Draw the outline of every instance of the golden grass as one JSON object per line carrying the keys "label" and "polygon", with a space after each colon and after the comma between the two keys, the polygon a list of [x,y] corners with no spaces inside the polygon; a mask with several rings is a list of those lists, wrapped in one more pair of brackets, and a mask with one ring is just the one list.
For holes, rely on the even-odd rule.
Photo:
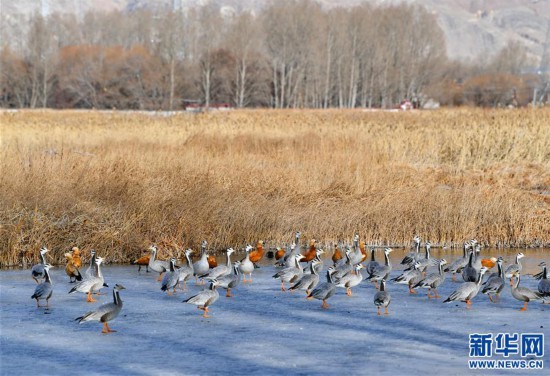
{"label": "golden grass", "polygon": [[435,243],[455,244],[473,237],[495,246],[550,245],[550,109],[496,110],[459,109],[430,112],[399,113],[351,111],[276,110],[239,111],[167,117],[140,114],[67,111],[26,111],[1,113],[1,180],[0,187],[1,222],[0,265],[18,264],[24,254],[34,259],[43,244],[54,250],[56,259],[61,262],[64,252],[75,244],[86,250],[94,247],[112,261],[126,262],[154,242],[166,253],[188,246],[195,248],[205,238],[214,249],[264,239],[271,243],[289,241],[294,230],[301,230],[305,239],[312,237],[324,242],[351,238],[356,231],[369,243],[407,244],[415,233]]}

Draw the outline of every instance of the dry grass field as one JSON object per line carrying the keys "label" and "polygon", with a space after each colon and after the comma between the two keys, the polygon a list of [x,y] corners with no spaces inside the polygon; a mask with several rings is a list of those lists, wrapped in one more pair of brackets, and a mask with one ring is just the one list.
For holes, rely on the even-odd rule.
{"label": "dry grass field", "polygon": [[[215,249],[265,239],[270,244],[290,241],[294,230],[301,230],[305,239],[313,237],[324,243],[351,238],[356,231],[370,244],[408,244],[415,233],[435,243],[453,245],[473,237],[495,246],[530,246],[550,244],[550,109],[494,110],[460,109],[403,113],[348,111],[249,110],[166,117],[142,114],[65,111],[25,111],[0,113],[1,164],[0,199],[0,266],[19,264],[23,254],[35,260],[40,246],[65,251],[75,244],[86,250],[94,247],[113,261],[127,262],[150,244],[157,243],[165,256],[179,247],[197,247],[203,238]],[[60,262],[63,252],[55,253]]]}

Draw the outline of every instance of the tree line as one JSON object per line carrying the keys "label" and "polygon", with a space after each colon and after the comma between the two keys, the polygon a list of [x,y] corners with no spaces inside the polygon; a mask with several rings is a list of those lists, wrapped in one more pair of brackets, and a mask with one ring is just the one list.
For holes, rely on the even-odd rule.
{"label": "tree line", "polygon": [[33,15],[29,19],[19,18],[3,19],[1,30],[0,76],[0,107],[13,108],[37,107],[70,108],[177,110],[192,104],[207,106],[224,102],[236,107],[315,108],[393,107],[406,98],[420,104],[430,97],[445,105],[473,104],[490,106],[504,104],[514,100],[521,104],[529,102],[535,78],[519,74],[526,61],[523,46],[512,43],[490,60],[466,64],[449,60],[446,55],[444,35],[434,16],[422,7],[413,5],[373,6],[366,4],[350,8],[324,9],[312,0],[275,1],[256,14],[249,12],[224,12],[211,4],[184,11],[139,9],[128,13],[88,13],[80,17],[74,14]]}

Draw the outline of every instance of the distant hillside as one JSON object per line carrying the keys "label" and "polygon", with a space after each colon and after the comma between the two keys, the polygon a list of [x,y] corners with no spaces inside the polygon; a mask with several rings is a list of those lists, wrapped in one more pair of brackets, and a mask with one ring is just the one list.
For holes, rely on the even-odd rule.
{"label": "distant hillside", "polygon": [[[446,36],[448,56],[455,59],[466,60],[485,55],[490,56],[500,49],[510,40],[518,41],[526,46],[535,65],[539,63],[544,50],[545,43],[549,45],[548,36],[550,25],[550,0],[363,0],[317,0],[326,7],[358,5],[364,1],[379,5],[400,3],[419,4],[424,6],[435,15]],[[257,10],[266,5],[269,0],[96,0],[92,1],[74,0],[0,0],[0,13],[3,18],[18,15],[29,15],[35,13],[47,14],[56,12],[82,14],[91,10],[104,11],[118,10],[128,12],[138,8],[165,8],[182,9],[212,3],[226,11]]]}

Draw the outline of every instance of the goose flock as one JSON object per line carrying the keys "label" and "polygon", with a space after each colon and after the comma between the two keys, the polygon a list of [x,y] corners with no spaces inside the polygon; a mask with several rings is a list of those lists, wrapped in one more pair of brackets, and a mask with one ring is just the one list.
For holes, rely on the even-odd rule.
{"label": "goose flock", "polygon": [[[275,251],[268,252],[268,257],[276,259],[272,267],[278,269],[272,277],[281,281],[281,291],[303,291],[307,299],[320,299],[322,308],[329,308],[328,300],[341,288],[349,296],[353,295],[352,289],[362,284],[374,290],[372,301],[379,315],[389,315],[389,307],[392,300],[390,290],[406,284],[410,294],[417,294],[417,289],[426,289],[429,300],[441,298],[437,290],[445,283],[456,283],[456,288],[443,302],[464,302],[469,310],[473,299],[481,293],[487,295],[491,302],[498,303],[508,279],[510,284],[511,294],[517,300],[524,303],[520,310],[525,311],[529,302],[534,301],[550,302],[550,285],[546,262],[540,263],[541,272],[532,277],[539,280],[537,291],[520,285],[522,268],[521,259],[525,256],[521,252],[516,255],[515,262],[504,268],[503,257],[481,259],[481,245],[475,240],[465,241],[462,255],[448,263],[446,259],[432,258],[430,241],[424,243],[425,252],[421,252],[422,241],[418,235],[413,238],[413,250],[404,257],[399,266],[401,270],[395,271],[390,260],[391,248],[383,248],[384,261],[377,261],[375,247],[368,252],[366,244],[356,235],[351,245],[338,244],[332,256],[332,264],[325,269],[328,258],[323,258],[324,250],[317,248],[315,240],[310,241],[309,247],[302,247],[300,243],[301,232],[296,232],[293,243],[285,248],[277,247]],[[159,274],[160,290],[170,296],[176,296],[178,287],[181,291],[187,291],[187,284],[194,276],[196,285],[205,285],[202,291],[183,300],[203,311],[202,317],[209,317],[209,309],[220,297],[218,289],[225,289],[227,298],[232,297],[231,291],[243,283],[252,283],[252,276],[264,254],[263,242],[259,241],[256,246],[246,245],[245,250],[246,256],[241,260],[232,262],[231,257],[235,250],[229,247],[225,252],[226,264],[213,264],[207,249],[207,241],[202,241],[199,259],[195,262],[191,261],[192,249],[183,251],[182,264],[178,266],[179,256],[166,261],[157,259],[158,248],[152,244],[145,265],[143,257],[133,262],[139,266],[138,275],[143,265],[149,271]],[[65,270],[70,282],[75,284],[67,293],[86,293],[86,303],[95,303],[94,294],[101,294],[101,289],[108,287],[101,269],[104,258],[98,256],[96,251],[91,250],[88,268],[84,274],[79,271],[82,266],[79,249],[75,247],[65,255],[67,262]],[[107,324],[118,316],[123,306],[120,291],[126,289],[118,283],[113,286],[113,301],[74,319],[79,322],[96,321],[103,323],[102,333],[115,332]],[[47,247],[40,248],[40,263],[32,267],[31,274],[37,285],[31,298],[36,300],[37,307],[41,307],[40,300],[45,300],[47,309],[53,292],[50,270],[54,267],[46,262]],[[495,265],[498,269],[484,278]],[[447,282],[447,273],[452,273],[451,282]],[[391,288],[388,282],[392,282],[397,286]],[[457,275],[461,276],[462,281],[457,281]],[[390,279],[392,272],[396,276]],[[327,279],[321,282],[321,276]]]}

